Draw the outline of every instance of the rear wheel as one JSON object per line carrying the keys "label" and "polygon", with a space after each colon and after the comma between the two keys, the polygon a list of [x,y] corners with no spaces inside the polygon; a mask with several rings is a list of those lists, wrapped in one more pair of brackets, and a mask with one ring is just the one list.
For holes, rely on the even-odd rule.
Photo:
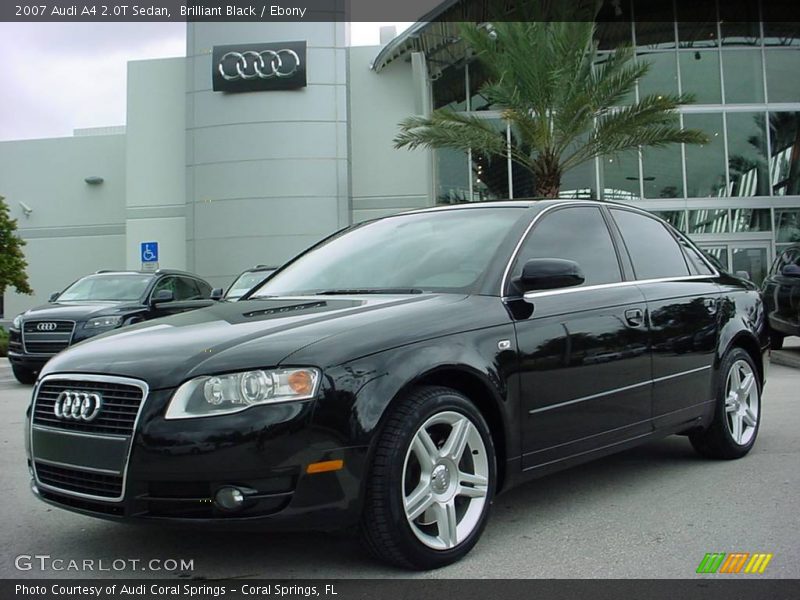
{"label": "rear wheel", "polygon": [[771,330],[769,335],[770,339],[770,348],[774,350],[778,350],[782,348],[784,343],[785,335]]}
{"label": "rear wheel", "polygon": [[726,355],[721,364],[719,380],[717,384],[717,401],[714,419],[710,427],[705,430],[692,433],[689,438],[693,446],[700,454],[713,458],[728,459],[739,458],[747,454],[755,443],[761,419],[761,389],[756,365],[748,353],[741,348],[733,348]]}
{"label": "rear wheel", "polygon": [[37,374],[33,371],[25,367],[18,365],[14,365],[12,362],[12,370],[15,377],[19,382],[26,385],[35,383]]}
{"label": "rear wheel", "polygon": [[427,569],[440,567],[454,562],[466,555],[477,542],[487,521],[496,481],[495,455],[490,432],[481,414],[469,400],[455,390],[439,387],[422,387],[408,394],[395,408],[385,424],[378,440],[367,486],[365,506],[361,526],[362,539],[369,550],[380,559],[406,568]]}

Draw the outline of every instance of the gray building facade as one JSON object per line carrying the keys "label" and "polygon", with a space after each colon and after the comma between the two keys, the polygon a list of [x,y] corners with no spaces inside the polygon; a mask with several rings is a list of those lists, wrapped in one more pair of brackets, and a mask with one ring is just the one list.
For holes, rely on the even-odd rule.
{"label": "gray building facade", "polygon": [[[5,293],[6,320],[82,275],[101,268],[140,268],[139,243],[158,240],[161,267],[190,269],[216,285],[226,286],[240,270],[257,263],[281,263],[321,238],[352,223],[415,208],[504,197],[524,197],[529,186],[504,156],[488,162],[467,153],[394,150],[392,141],[400,119],[444,106],[491,120],[502,134],[507,126],[480,95],[481,70],[460,45],[445,2],[440,21],[420,23],[382,47],[348,47],[346,23],[188,23],[186,57],[132,62],[128,66],[126,127],[81,131],[69,138],[0,142],[0,195],[5,195],[24,239],[34,297]],[[598,27],[600,48],[607,51],[622,42],[635,45],[638,59],[654,64],[649,76],[638,83],[636,95],[654,91],[695,93],[697,102],[679,109],[684,126],[704,129],[713,141],[703,148],[675,147],[595,160],[565,174],[561,195],[623,201],[656,212],[690,235],[731,270],[745,270],[759,280],[776,254],[800,236],[800,23],[782,23],[758,0],[741,0],[729,15],[728,3],[719,2],[707,19],[680,14],[674,1],[621,0],[618,13]],[[212,90],[213,46],[306,41],[307,86],[290,90],[229,93]],[[642,11],[658,6],[658,21],[648,22]],[[101,185],[85,183],[90,175],[103,178]]]}

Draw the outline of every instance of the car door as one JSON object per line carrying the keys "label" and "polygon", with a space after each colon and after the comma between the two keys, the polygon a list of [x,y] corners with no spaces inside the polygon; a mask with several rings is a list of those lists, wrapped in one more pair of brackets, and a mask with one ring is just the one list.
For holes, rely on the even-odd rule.
{"label": "car door", "polygon": [[511,278],[519,276],[525,263],[532,258],[560,258],[577,261],[585,276],[584,284],[577,287],[529,293],[524,297],[533,310],[529,317],[515,320],[518,351],[522,411],[523,469],[533,468],[646,434],[652,430],[650,422],[651,408],[650,363],[644,296],[635,284],[625,283],[616,248],[601,209],[593,205],[575,205],[548,211],[537,220],[523,242],[511,268]]}
{"label": "car door", "polygon": [[713,399],[712,380],[718,333],[718,317],[720,290],[715,281],[715,273],[698,255],[687,255],[679,239],[664,223],[646,214],[623,208],[611,208],[610,212],[629,255],[639,287],[646,298],[649,317],[650,341],[652,350],[653,406],[654,426],[667,427],[690,422],[702,413],[704,404]]}

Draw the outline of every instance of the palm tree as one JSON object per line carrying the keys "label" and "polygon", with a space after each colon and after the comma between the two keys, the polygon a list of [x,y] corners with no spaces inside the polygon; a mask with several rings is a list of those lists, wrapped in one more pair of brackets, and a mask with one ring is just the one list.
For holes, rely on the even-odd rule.
{"label": "palm tree", "polygon": [[461,36],[489,76],[479,91],[512,127],[511,144],[486,119],[445,109],[434,110],[430,117],[411,116],[400,123],[400,131],[394,140],[396,148],[449,148],[488,156],[509,154],[512,160],[531,172],[535,180],[535,196],[550,198],[558,197],[562,175],[569,170],[598,156],[615,155],[647,146],[662,147],[674,143],[703,144],[709,141],[703,131],[681,129],[675,108],[694,100],[690,95],[651,94],[625,106],[625,98],[633,96],[636,81],[648,73],[650,66],[647,62],[634,60],[634,49],[629,46],[620,47],[601,62],[597,49],[594,20],[497,22],[490,25],[462,24]]}

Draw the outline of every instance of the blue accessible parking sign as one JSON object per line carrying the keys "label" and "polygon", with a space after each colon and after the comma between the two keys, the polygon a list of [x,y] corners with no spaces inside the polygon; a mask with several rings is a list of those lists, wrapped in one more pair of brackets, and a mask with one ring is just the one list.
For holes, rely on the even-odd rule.
{"label": "blue accessible parking sign", "polygon": [[143,242],[140,245],[141,263],[149,263],[158,262],[158,242]]}

